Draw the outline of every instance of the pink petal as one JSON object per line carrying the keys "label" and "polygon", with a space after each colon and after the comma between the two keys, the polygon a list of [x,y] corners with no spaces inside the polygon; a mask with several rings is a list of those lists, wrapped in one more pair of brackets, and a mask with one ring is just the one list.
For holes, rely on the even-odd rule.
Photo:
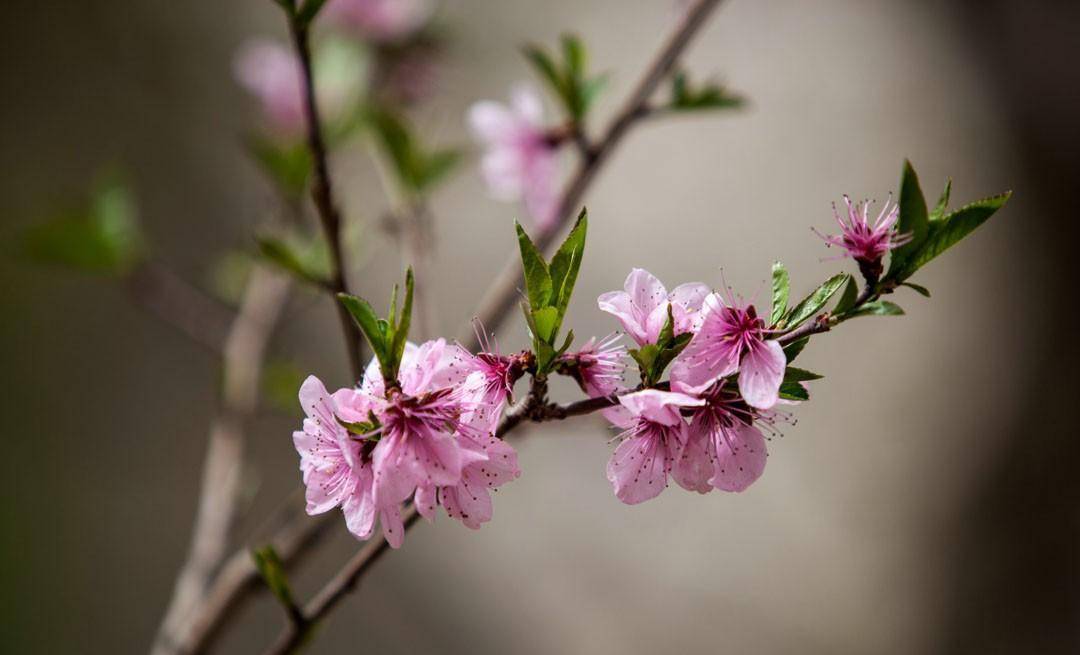
{"label": "pink petal", "polygon": [[490,101],[480,101],[471,106],[468,112],[467,120],[471,129],[478,138],[489,143],[496,143],[505,142],[512,139],[519,129],[517,119],[504,105]]}
{"label": "pink petal", "polygon": [[395,505],[382,509],[379,514],[379,518],[384,536],[390,546],[395,549],[400,547],[403,543],[405,529],[401,518],[399,506]]}
{"label": "pink petal", "polygon": [[767,458],[766,442],[762,434],[754,427],[739,422],[731,427],[720,428],[713,435],[717,457],[714,476],[710,481],[718,490],[742,492],[761,476],[764,470]]}
{"label": "pink petal", "polygon": [[443,487],[440,491],[442,503],[446,509],[448,516],[461,521],[464,525],[473,529],[478,529],[481,524],[491,520],[493,512],[491,498],[486,484],[481,480],[477,479],[473,471],[469,470],[463,475],[460,483],[452,487]]}
{"label": "pink petal", "polygon": [[786,360],[782,347],[777,340],[757,341],[743,356],[739,369],[739,389],[744,399],[750,406],[760,409],[767,409],[776,404],[780,385],[784,375]]}
{"label": "pink petal", "polygon": [[437,490],[434,485],[426,484],[418,485],[414,498],[414,504],[421,516],[430,521],[434,521],[435,509],[437,502]]}
{"label": "pink petal", "polygon": [[684,488],[691,491],[696,491],[703,494],[711,491],[713,487],[709,482],[714,473],[715,452],[711,433],[692,424],[687,431],[687,440],[677,458],[672,474],[677,483]]}
{"label": "pink petal", "polygon": [[359,539],[369,539],[373,531],[376,517],[376,507],[374,503],[372,491],[372,477],[370,467],[365,467],[359,474],[354,477],[354,485],[353,492],[347,497],[342,505],[342,510],[346,520],[347,529]]}
{"label": "pink petal", "polygon": [[518,83],[511,91],[511,106],[518,117],[530,126],[537,127],[542,126],[543,116],[543,106],[541,97],[531,85],[524,83]]}
{"label": "pink petal", "polygon": [[638,318],[635,314],[630,294],[624,291],[614,291],[601,294],[598,298],[598,309],[613,315],[618,319],[626,332],[640,345],[649,344],[646,326]]}
{"label": "pink petal", "polygon": [[681,393],[665,391],[654,389],[646,389],[620,396],[618,401],[634,415],[642,417],[652,422],[667,426],[675,426],[684,421],[679,413],[679,408],[699,406],[703,405],[705,400]]}
{"label": "pink petal", "polygon": [[670,295],[670,300],[672,307],[672,312],[675,322],[675,334],[681,334],[687,332],[695,331],[703,317],[702,309],[705,300],[711,292],[710,288],[702,283],[685,283],[675,288]]}
{"label": "pink petal", "polygon": [[668,463],[665,449],[659,437],[646,435],[625,439],[616,449],[607,466],[607,478],[613,485],[617,498],[627,504],[637,504],[658,496],[667,486]]}

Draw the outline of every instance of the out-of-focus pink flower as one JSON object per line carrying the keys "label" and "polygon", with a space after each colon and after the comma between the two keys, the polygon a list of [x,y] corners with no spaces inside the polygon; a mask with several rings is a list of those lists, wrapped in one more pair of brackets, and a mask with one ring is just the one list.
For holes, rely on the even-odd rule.
{"label": "out-of-focus pink flower", "polygon": [[702,406],[705,401],[686,394],[652,389],[646,389],[619,397],[620,403],[626,411],[620,416],[609,414],[610,420],[618,420],[617,426],[625,429],[619,436],[621,441],[607,464],[607,477],[613,485],[616,496],[626,504],[636,504],[655,497],[667,487],[668,476],[678,460],[687,438],[687,425],[680,413],[681,408]]}
{"label": "out-of-focus pink flower", "polygon": [[624,389],[623,376],[626,367],[625,358],[627,354],[626,348],[618,343],[619,334],[612,334],[599,341],[593,336],[578,352],[563,355],[559,360],[570,366],[570,372],[577,380],[585,392],[591,397],[610,396]]}
{"label": "out-of-focus pink flower", "polygon": [[771,427],[774,413],[755,410],[746,405],[737,395],[717,384],[703,394],[704,404],[693,409],[686,442],[673,471],[673,476],[680,485],[689,490],[707,493],[713,489],[740,492],[747,488],[762,475],[767,459],[766,441],[759,429],[753,425],[755,420],[765,421]]}
{"label": "out-of-focus pink flower", "polygon": [[640,345],[655,343],[667,319],[669,305],[671,309],[675,336],[694,331],[700,321],[703,302],[710,292],[709,287],[702,283],[687,283],[679,286],[669,293],[664,285],[652,274],[642,269],[634,268],[625,280],[624,290],[604,293],[598,299],[599,309],[617,317],[628,334]]}
{"label": "out-of-focus pink flower", "polygon": [[402,40],[422,28],[430,18],[434,10],[434,3],[430,0],[330,0],[323,10],[325,18],[366,39],[381,42]]}
{"label": "out-of-focus pink flower", "polygon": [[846,205],[846,221],[840,215],[834,202],[833,207],[834,216],[841,229],[840,235],[827,236],[814,229],[816,234],[825,240],[827,245],[834,245],[844,249],[845,253],[839,257],[849,256],[860,262],[871,263],[878,262],[888,251],[909,242],[913,236],[909,234],[898,234],[896,228],[900,208],[895,203],[890,207],[890,200],[886,200],[878,216],[872,224],[868,219],[869,201],[853,204],[848,196],[844,194],[843,198]]}
{"label": "out-of-focus pink flower", "polygon": [[556,220],[558,163],[556,146],[549,139],[543,124],[542,102],[535,90],[527,86],[519,86],[514,89],[509,107],[489,100],[473,104],[468,113],[468,121],[472,130],[485,149],[481,164],[481,171],[491,196],[503,201],[523,201],[527,212],[541,228]]}
{"label": "out-of-focus pink flower", "polygon": [[379,401],[345,389],[331,397],[320,380],[310,375],[301,386],[299,398],[306,415],[302,430],[293,433],[294,444],[301,458],[300,468],[306,488],[307,514],[320,514],[340,506],[346,519],[347,529],[360,539],[369,539],[378,516],[386,539],[395,548],[401,545],[404,533],[399,507],[395,505],[380,507],[375,504],[371,460],[363,439],[350,434],[337,420],[337,401],[343,402],[350,412],[366,419],[368,412],[376,409]]}
{"label": "out-of-focus pink flower", "polygon": [[694,337],[672,365],[671,378],[673,389],[689,392],[701,392],[720,378],[739,372],[739,391],[749,406],[766,410],[776,404],[786,365],[786,358],[780,344],[775,340],[766,340],[766,325],[757,315],[753,305],[725,304],[716,292],[706,298],[704,305],[704,318]]}
{"label": "out-of-focus pink flower", "polygon": [[255,39],[244,44],[236,55],[234,66],[236,78],[245,89],[258,99],[269,126],[275,132],[288,137],[294,137],[303,133],[305,122],[303,95],[303,79],[300,64],[294,53],[284,45],[268,39]]}

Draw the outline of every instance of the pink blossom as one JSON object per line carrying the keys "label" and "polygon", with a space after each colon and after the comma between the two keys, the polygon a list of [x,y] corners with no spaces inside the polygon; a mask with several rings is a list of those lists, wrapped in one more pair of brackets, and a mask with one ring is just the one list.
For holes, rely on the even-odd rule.
{"label": "pink blossom", "polygon": [[740,393],[749,405],[756,408],[767,409],[776,404],[786,365],[786,358],[780,344],[775,340],[766,340],[766,325],[757,315],[753,305],[732,304],[725,306],[719,295],[714,292],[704,302],[704,317],[700,327],[686,348],[673,363],[671,375],[673,389],[688,392],[700,392],[717,380],[737,372]]}
{"label": "pink blossom", "polygon": [[468,121],[477,139],[486,148],[481,163],[481,171],[491,196],[506,202],[522,200],[527,211],[540,226],[550,225],[556,218],[558,198],[557,189],[558,165],[556,147],[549,138],[542,121],[543,110],[540,96],[530,87],[522,85],[514,89],[509,107],[489,100],[473,104],[468,113]]}
{"label": "pink blossom", "polygon": [[324,10],[325,18],[366,39],[384,42],[404,39],[422,28],[430,18],[434,10],[434,3],[430,0],[330,0]]}
{"label": "pink blossom", "polygon": [[599,341],[595,337],[590,339],[578,352],[565,354],[560,358],[560,362],[569,368],[569,373],[577,380],[584,391],[591,397],[610,396],[624,389],[623,376],[626,366],[625,360],[627,353],[626,348],[618,344],[619,334],[612,334]]}
{"label": "pink blossom", "polygon": [[868,215],[870,202],[861,202],[853,205],[849,197],[845,194],[843,198],[847,208],[847,220],[842,219],[834,203],[833,208],[834,216],[841,229],[841,235],[827,236],[815,231],[829,245],[834,245],[844,249],[846,255],[858,261],[869,263],[878,262],[889,250],[894,249],[910,241],[912,237],[909,233],[901,235],[897,233],[896,226],[899,214],[899,207],[895,204],[890,207],[890,200],[885,202],[876,220],[871,225]]}
{"label": "pink blossom", "polygon": [[768,453],[764,436],[754,425],[755,418],[771,426],[777,413],[751,409],[734,393],[717,384],[703,395],[706,404],[693,409],[685,446],[673,471],[673,476],[680,485],[689,490],[707,493],[714,488],[726,491],[742,492],[763,474]]}
{"label": "pink blossom", "polygon": [[668,476],[678,460],[687,438],[687,425],[680,413],[681,408],[701,406],[706,401],[685,394],[654,389],[644,389],[618,398],[625,411],[619,419],[609,414],[625,430],[618,436],[621,440],[607,466],[607,478],[612,482],[617,497],[626,504],[637,504],[658,496],[668,484]]}
{"label": "pink blossom", "polygon": [[258,99],[264,114],[272,130],[285,136],[295,137],[303,133],[305,121],[302,71],[298,60],[292,51],[282,44],[266,39],[257,39],[248,42],[238,51],[235,61],[235,76],[242,86]]}
{"label": "pink blossom", "polygon": [[374,500],[373,471],[364,438],[349,433],[337,420],[338,402],[344,403],[352,414],[365,416],[377,407],[378,400],[347,390],[341,390],[332,397],[316,377],[310,375],[301,386],[299,398],[307,417],[303,422],[303,429],[293,433],[294,444],[301,458],[300,468],[306,488],[307,514],[320,514],[340,506],[346,519],[347,529],[361,539],[368,539],[373,532],[376,518],[380,521],[386,539],[395,549],[401,545],[404,533],[399,507],[395,505],[378,507]]}
{"label": "pink blossom", "polygon": [[624,282],[624,290],[604,293],[598,299],[599,309],[617,317],[628,334],[640,345],[655,343],[667,319],[669,305],[674,321],[673,326],[675,335],[694,331],[700,321],[702,304],[711,291],[704,283],[687,283],[679,286],[669,293],[663,284],[652,274],[642,269],[634,268]]}
{"label": "pink blossom", "polygon": [[[506,394],[492,393],[484,372],[475,368],[476,358],[462,349],[440,339],[420,345],[407,344],[399,373],[400,393],[391,390],[387,398],[387,405],[380,413],[382,437],[373,452],[376,496],[379,502],[399,503],[415,493],[415,503],[422,516],[432,520],[436,505],[442,505],[450,516],[473,528],[491,519],[490,490],[521,475],[513,447],[493,436]],[[385,394],[377,363],[372,361],[361,388],[373,394]]]}

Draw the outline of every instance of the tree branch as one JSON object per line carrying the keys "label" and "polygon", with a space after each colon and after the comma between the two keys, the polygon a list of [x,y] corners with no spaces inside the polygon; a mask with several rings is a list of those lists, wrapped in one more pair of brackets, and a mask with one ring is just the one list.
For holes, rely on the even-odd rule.
{"label": "tree branch", "polygon": [[177,577],[172,596],[151,651],[158,655],[176,653],[174,645],[189,615],[202,600],[229,545],[229,535],[235,519],[243,458],[244,425],[256,409],[259,384],[266,347],[288,296],[289,280],[284,276],[260,266],[253,270],[244,292],[239,311],[228,332],[223,349],[223,388],[221,406],[211,425],[200,490],[200,498],[187,558]]}
{"label": "tree branch", "polygon": [[[333,293],[348,293],[341,230],[341,218],[334,197],[328,164],[328,157],[320,114],[315,94],[308,26],[299,24],[296,19],[290,19],[290,31],[303,73],[303,87],[308,146],[314,162],[312,197],[329,247],[331,268],[330,285]],[[333,298],[345,340],[354,383],[362,377],[364,366],[361,356],[362,335],[343,305]]]}

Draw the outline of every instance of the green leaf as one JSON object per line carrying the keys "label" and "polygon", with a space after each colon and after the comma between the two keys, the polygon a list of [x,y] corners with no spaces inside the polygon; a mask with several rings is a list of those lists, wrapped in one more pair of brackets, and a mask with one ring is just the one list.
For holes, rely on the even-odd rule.
{"label": "green leaf", "polygon": [[573,34],[563,34],[561,40],[564,60],[569,77],[573,79],[579,79],[584,76],[586,65],[586,54],[585,49],[579,37]]}
{"label": "green leaf", "polygon": [[527,295],[531,308],[535,310],[547,307],[552,297],[553,285],[551,276],[547,265],[543,257],[521,225],[515,222],[526,285]]}
{"label": "green leaf", "polygon": [[462,160],[462,151],[454,149],[445,149],[432,153],[424,159],[422,165],[415,173],[417,191],[426,191],[433,187],[455,169]]}
{"label": "green leaf", "polygon": [[263,370],[261,385],[263,395],[274,408],[289,415],[295,415],[299,409],[296,401],[298,392],[306,376],[305,372],[292,362],[284,360],[269,360]]}
{"label": "green leaf", "polygon": [[326,0],[305,0],[296,15],[296,19],[299,24],[304,27],[308,26],[314,20],[325,4]]}
{"label": "green leaf", "polygon": [[137,218],[137,210],[130,189],[116,176],[110,176],[97,185],[88,201],[81,207],[61,213],[47,221],[30,227],[23,233],[23,250],[28,257],[40,263],[62,266],[85,272],[112,275],[127,274],[146,254]]}
{"label": "green leaf", "polygon": [[252,556],[258,571],[270,590],[286,609],[291,611],[296,607],[288,580],[284,570],[284,566],[272,545],[267,545],[252,551]]}
{"label": "green leaf", "polygon": [[399,321],[392,328],[392,366],[395,376],[402,360],[411,324],[411,315],[413,310],[414,280],[413,270],[410,266],[406,271],[405,294]]}
{"label": "green leaf", "polygon": [[779,398],[792,401],[804,401],[809,400],[809,394],[806,388],[800,382],[786,382],[781,384],[779,391]]}
{"label": "green leaf", "polygon": [[807,336],[783,346],[783,350],[785,355],[786,361],[790,363],[795,360],[809,342],[810,337]]}
{"label": "green leaf", "polygon": [[606,74],[600,74],[582,83],[579,93],[580,93],[583,113],[587,113],[596,99],[608,84],[610,77]]}
{"label": "green leaf", "polygon": [[899,315],[905,314],[901,307],[892,302],[881,300],[866,303],[853,311],[848,315],[852,317],[873,315],[876,316]]}
{"label": "green leaf", "polygon": [[660,352],[659,347],[654,344],[647,344],[638,349],[631,349],[628,352],[638,365],[645,376],[649,376],[655,361]]}
{"label": "green leaf", "polygon": [[340,292],[337,296],[339,300],[348,311],[364,335],[380,363],[384,378],[386,378],[389,350],[384,331],[380,326],[380,320],[368,302],[360,298]]}
{"label": "green leaf", "polygon": [[672,305],[670,302],[668,305],[667,317],[657,338],[657,344],[662,348],[668,347],[674,340],[674,322]]}
{"label": "green leaf", "polygon": [[553,293],[553,302],[558,311],[557,327],[561,325],[575,286],[582,260],[588,226],[587,211],[584,207],[580,213],[574,226],[552,259],[549,270]]}
{"label": "green leaf", "polygon": [[556,326],[558,318],[558,313],[556,308],[550,306],[532,310],[533,323],[536,330],[535,336],[545,343],[551,345],[554,339]]}
{"label": "green leaf", "polygon": [[911,241],[892,251],[889,271],[886,278],[895,279],[894,274],[902,269],[907,259],[920,248],[926,239],[929,228],[926,203],[917,176],[909,160],[905,160],[900,184],[899,199],[899,218],[897,228],[898,233],[902,235],[911,234]]}
{"label": "green leaf", "polygon": [[552,59],[541,46],[531,45],[523,48],[523,53],[529,62],[532,64],[539,74],[548,84],[558,97],[564,98],[564,85],[561,74]]}
{"label": "green leaf", "polygon": [[303,197],[312,169],[312,158],[306,144],[301,143],[286,145],[276,143],[270,140],[259,137],[252,137],[247,140],[248,151],[265,173],[276,185],[283,195],[291,199],[299,199]]}
{"label": "green leaf", "polygon": [[792,309],[786,323],[786,327],[795,328],[821,310],[835,292],[851,277],[847,273],[842,273],[831,277]]}
{"label": "green leaf", "polygon": [[838,314],[842,314],[850,309],[854,304],[857,299],[857,284],[852,276],[849,278],[840,299],[834,309],[834,313]]}
{"label": "green leaf", "polygon": [[782,263],[778,261],[772,265],[772,308],[770,322],[773,325],[778,324],[783,317],[787,310],[788,301],[790,292],[790,280],[788,271]]}
{"label": "green leaf", "polygon": [[929,216],[929,222],[933,223],[941,219],[944,215],[950,198],[952,182],[952,178],[949,178],[940,197],[936,206]]}
{"label": "green leaf", "polygon": [[271,263],[292,274],[301,280],[317,285],[326,285],[326,278],[317,270],[313,269],[309,260],[298,253],[294,245],[280,238],[269,235],[260,235],[256,237],[259,248],[260,254]]}
{"label": "green leaf", "polygon": [[788,366],[785,371],[783,382],[800,382],[817,380],[823,378],[823,376],[804,369]]}
{"label": "green leaf", "polygon": [[656,382],[660,380],[666,367],[682,352],[689,343],[693,335],[690,333],[684,333],[675,337],[670,341],[668,346],[661,348],[653,361],[650,377],[652,382]]}
{"label": "green leaf", "polygon": [[685,72],[681,71],[672,76],[671,97],[669,108],[675,111],[691,111],[708,109],[737,108],[744,104],[744,99],[737,95],[729,93],[717,84],[707,82],[699,88],[692,87]]}
{"label": "green leaf", "polygon": [[897,272],[896,281],[902,281],[914,274],[917,270],[968,235],[983,223],[1007,202],[1011,196],[1011,191],[976,201],[948,214],[931,225],[930,232],[924,243],[905,263],[902,269]]}
{"label": "green leaf", "polygon": [[926,287],[916,284],[908,282],[903,282],[900,286],[905,286],[910,288],[914,290],[921,295],[928,298],[931,297],[930,291]]}

